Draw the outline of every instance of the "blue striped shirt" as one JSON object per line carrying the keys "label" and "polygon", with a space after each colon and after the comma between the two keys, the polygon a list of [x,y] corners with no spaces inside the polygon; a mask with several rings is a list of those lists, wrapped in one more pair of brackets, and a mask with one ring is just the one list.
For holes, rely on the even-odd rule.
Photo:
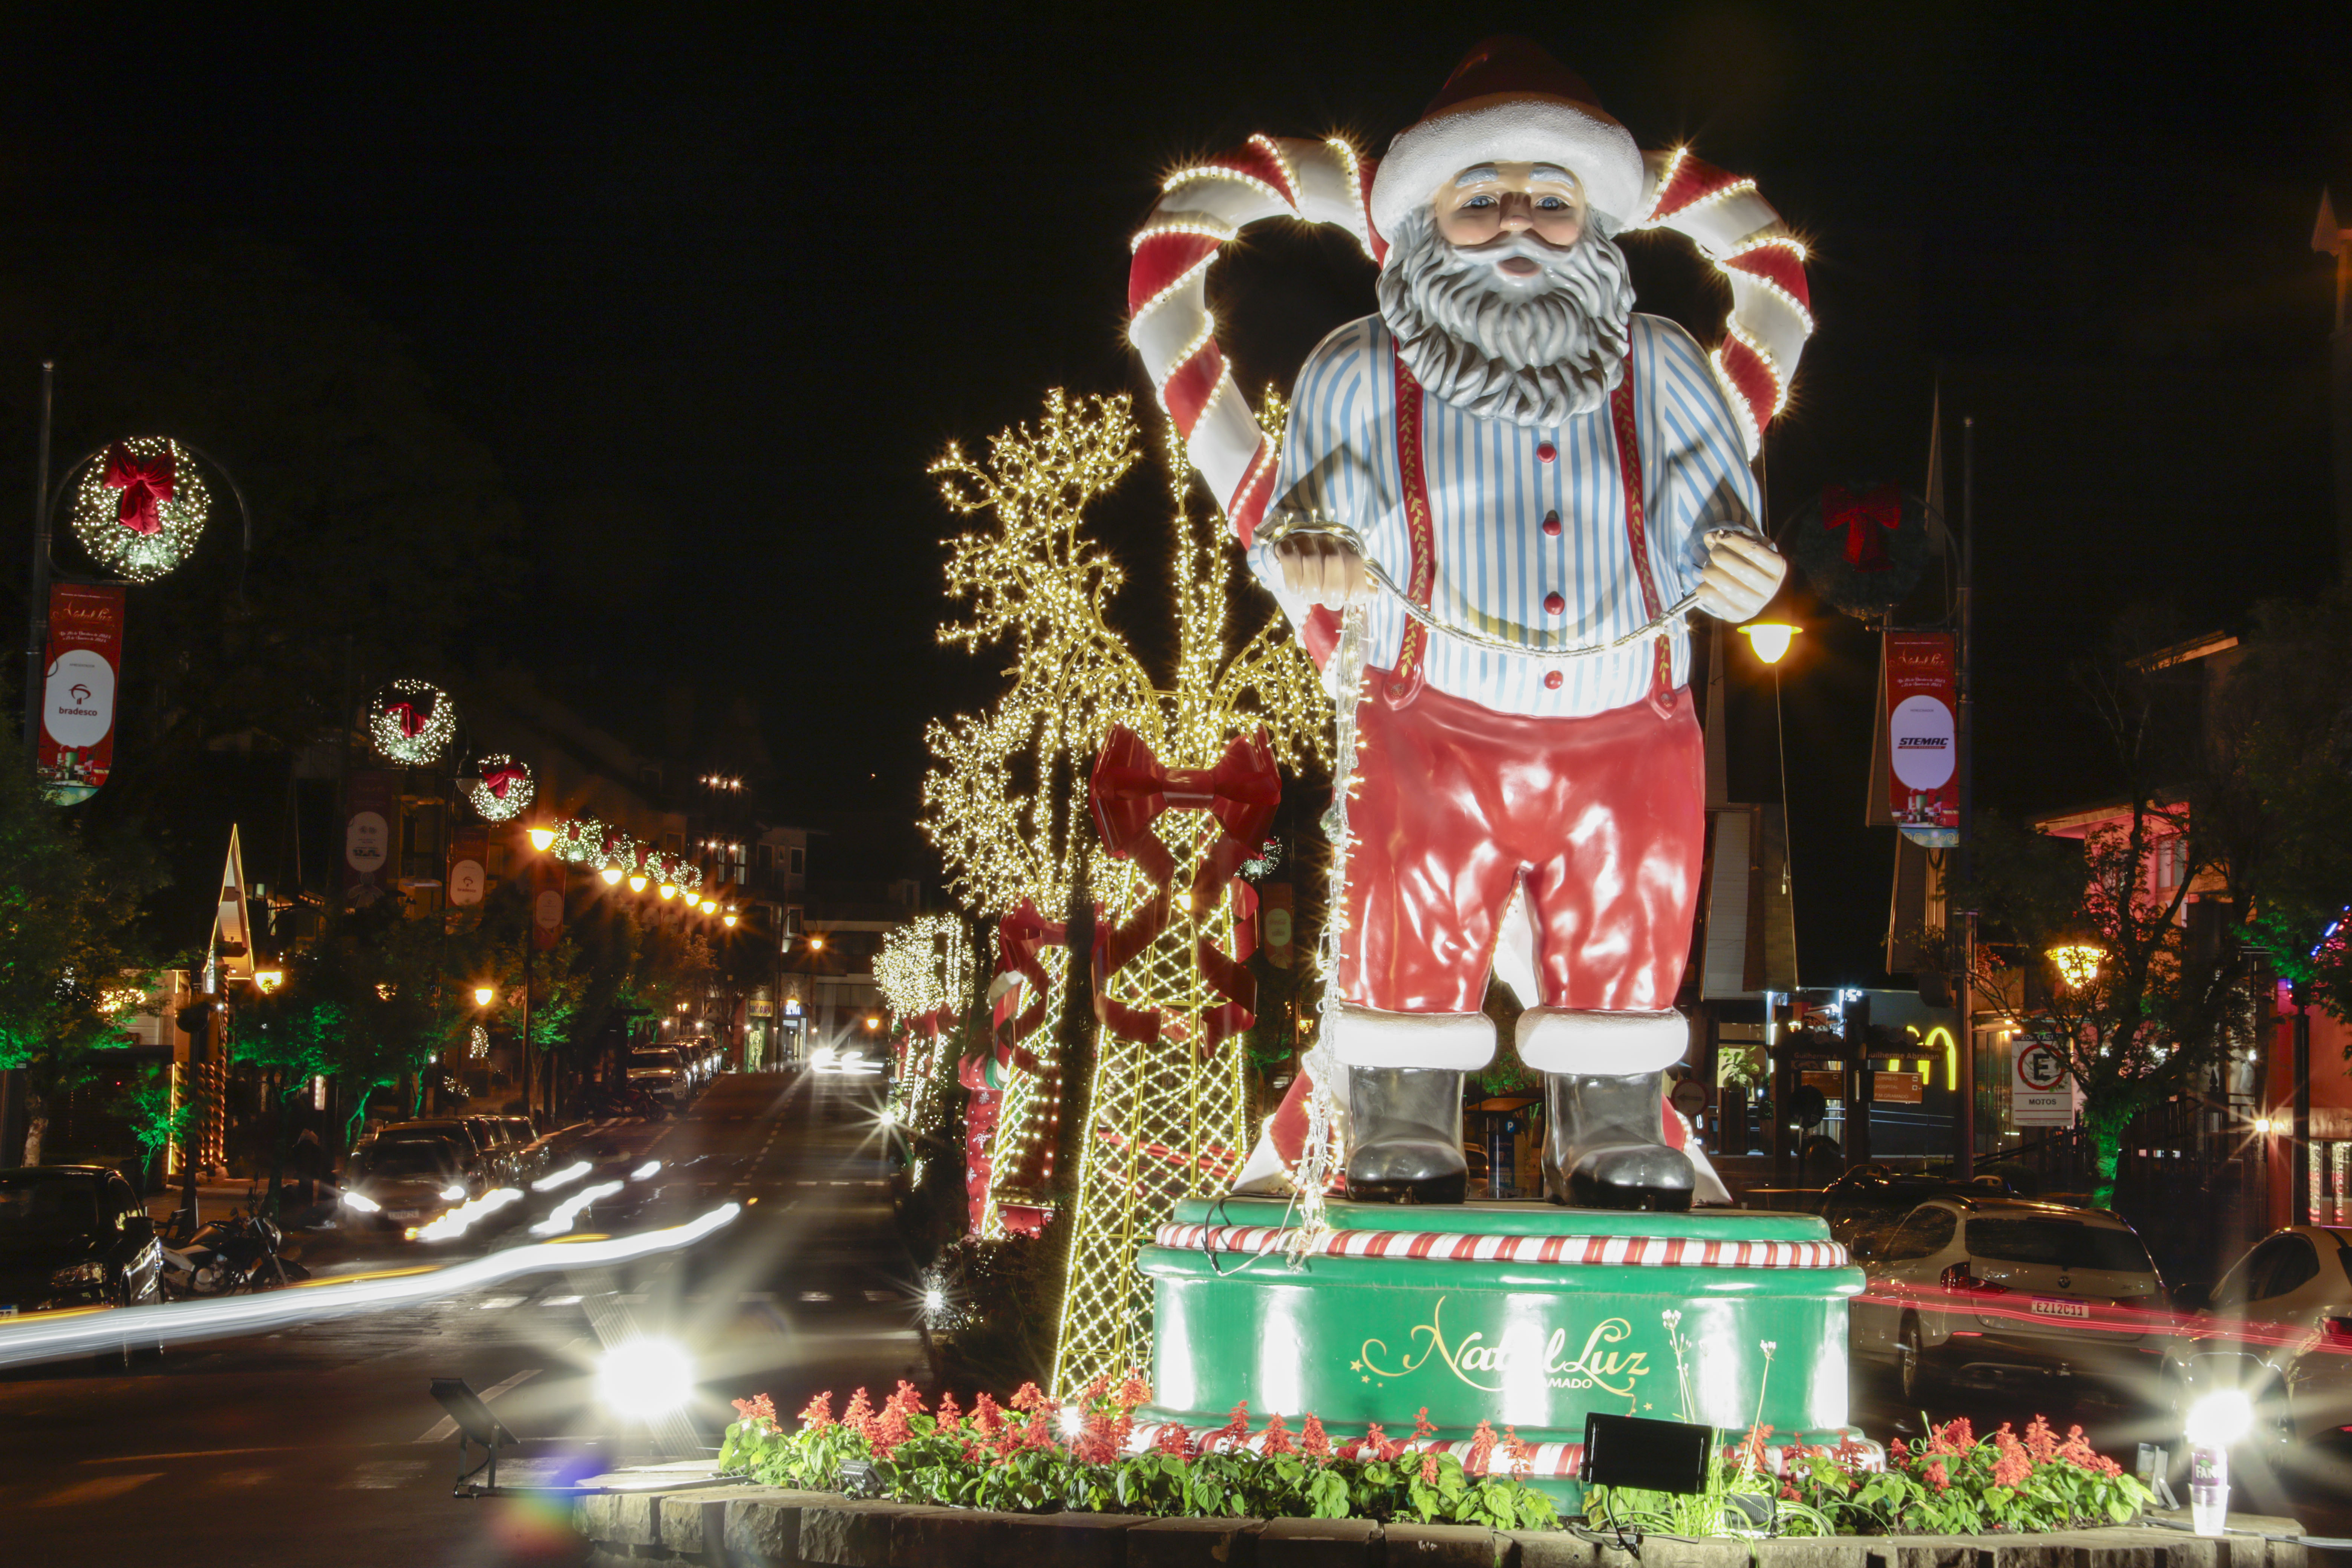
{"label": "blue striped shirt", "polygon": [[[1607,642],[1649,619],[1625,524],[1625,499],[1608,405],[1552,427],[1473,416],[1423,393],[1423,463],[1436,549],[1431,605],[1439,619],[1534,647]],[[1674,321],[1635,314],[1630,333],[1650,566],[1662,610],[1695,589],[1705,563],[1703,529],[1748,522],[1760,509],[1740,426],[1700,347]],[[1319,343],[1298,376],[1274,494],[1347,522],[1400,588],[1410,583],[1411,552],[1397,469],[1391,333],[1376,315],[1345,325]],[[1438,689],[1502,712],[1578,717],[1622,707],[1647,695],[1654,657],[1650,643],[1567,659],[1518,657],[1433,633],[1427,643],[1427,681]],[[1383,592],[1367,605],[1368,663],[1393,668],[1408,617]],[[1249,552],[1251,570],[1272,589],[1295,624],[1313,606],[1286,591],[1270,549],[1261,543]],[[1679,622],[1671,634],[1673,683],[1688,680],[1689,634]],[[1556,510],[1560,531],[1547,535],[1543,520]],[[1565,600],[1559,615],[1544,608],[1550,593]],[[1544,683],[1550,669],[1564,676],[1557,689]],[[1557,454],[1548,464],[1538,452],[1547,443]]]}

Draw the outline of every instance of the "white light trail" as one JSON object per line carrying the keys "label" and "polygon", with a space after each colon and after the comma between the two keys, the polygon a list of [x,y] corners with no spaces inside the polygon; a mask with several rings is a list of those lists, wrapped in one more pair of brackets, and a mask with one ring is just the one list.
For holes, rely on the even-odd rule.
{"label": "white light trail", "polygon": [[531,1185],[533,1191],[544,1193],[556,1190],[586,1176],[593,1168],[587,1162],[576,1162],[571,1165],[534,1181]]}
{"label": "white light trail", "polygon": [[248,1335],[303,1323],[331,1321],[415,1305],[468,1292],[532,1273],[615,1265],[693,1245],[734,1220],[741,1209],[731,1201],[682,1226],[626,1237],[531,1244],[445,1267],[301,1282],[267,1294],[115,1309],[74,1309],[0,1320],[0,1367],[68,1359],[133,1345],[184,1343]]}
{"label": "white light trail", "polygon": [[562,1236],[572,1229],[580,1212],[597,1200],[621,1191],[625,1184],[617,1180],[588,1186],[555,1206],[546,1219],[530,1226],[530,1234],[546,1237]]}
{"label": "white light trail", "polygon": [[645,1180],[657,1173],[662,1167],[662,1162],[657,1159],[650,1159],[631,1173],[631,1180]]}
{"label": "white light trail", "polygon": [[524,1194],[517,1188],[501,1187],[462,1204],[424,1226],[408,1227],[404,1234],[411,1240],[439,1241],[462,1236],[475,1222],[522,1199]]}

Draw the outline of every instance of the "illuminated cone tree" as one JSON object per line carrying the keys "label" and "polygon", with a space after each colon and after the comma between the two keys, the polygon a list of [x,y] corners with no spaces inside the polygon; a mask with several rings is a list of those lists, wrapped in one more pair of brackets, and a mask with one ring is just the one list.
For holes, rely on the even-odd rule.
{"label": "illuminated cone tree", "polygon": [[[1024,910],[1055,921],[1080,894],[1094,901],[1102,928],[1145,940],[1108,973],[1099,993],[1113,1024],[1097,1034],[1053,1389],[1059,1393],[1149,1362],[1150,1299],[1134,1269],[1135,1252],[1184,1193],[1222,1189],[1251,1142],[1239,1044],[1203,1048],[1231,995],[1202,971],[1202,940],[1231,954],[1238,910],[1230,881],[1193,897],[1192,877],[1221,830],[1202,811],[1167,810],[1149,826],[1168,854],[1157,878],[1135,858],[1112,858],[1086,828],[1090,770],[1114,730],[1125,730],[1165,770],[1211,770],[1238,738],[1262,734],[1273,758],[1286,765],[1323,752],[1329,709],[1314,670],[1277,616],[1232,647],[1227,635],[1234,561],[1215,521],[1187,509],[1185,469],[1171,487],[1175,667],[1156,679],[1106,616],[1123,571],[1085,530],[1086,511],[1139,460],[1139,435],[1126,397],[1072,399],[1055,392],[1038,422],[997,435],[983,464],[953,447],[932,468],[953,510],[992,521],[952,540],[948,591],[972,605],[970,618],[942,627],[942,641],[1008,647],[1012,686],[991,710],[932,725],[924,826],[946,860],[952,885],[975,913],[1003,919]],[[1002,1206],[1043,1197],[1063,1091],[1055,1048],[1068,986],[1067,952],[1043,943],[1035,952],[1046,994],[999,1006],[1007,1060],[982,1234],[1003,1234]]]}

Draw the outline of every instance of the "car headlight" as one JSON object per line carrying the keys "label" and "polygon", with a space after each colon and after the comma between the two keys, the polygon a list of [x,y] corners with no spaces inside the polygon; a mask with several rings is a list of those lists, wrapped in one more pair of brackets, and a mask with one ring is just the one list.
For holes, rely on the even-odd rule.
{"label": "car headlight", "polygon": [[370,1214],[380,1212],[381,1205],[363,1194],[355,1191],[346,1190],[341,1194],[341,1202],[358,1213]]}
{"label": "car headlight", "polygon": [[51,1275],[49,1284],[51,1289],[68,1289],[104,1284],[105,1271],[103,1264],[94,1259],[58,1269]]}
{"label": "car headlight", "polygon": [[463,1201],[467,1195],[466,1190],[463,1185],[454,1183],[440,1189],[439,1196],[446,1201],[454,1202]]}

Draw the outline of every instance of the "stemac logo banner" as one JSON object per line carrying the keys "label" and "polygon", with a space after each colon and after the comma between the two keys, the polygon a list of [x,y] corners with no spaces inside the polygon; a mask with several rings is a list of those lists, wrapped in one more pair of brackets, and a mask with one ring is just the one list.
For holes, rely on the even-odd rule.
{"label": "stemac logo banner", "polygon": [[43,790],[55,805],[73,805],[91,797],[106,781],[111,768],[117,679],[121,656],[125,602],[123,586],[58,583],[50,588],[46,678],[37,773]]}
{"label": "stemac logo banner", "polygon": [[1891,632],[1885,638],[1890,795],[1894,820],[1906,833],[1932,845],[1958,827],[1958,755],[1953,637],[1942,632]]}

